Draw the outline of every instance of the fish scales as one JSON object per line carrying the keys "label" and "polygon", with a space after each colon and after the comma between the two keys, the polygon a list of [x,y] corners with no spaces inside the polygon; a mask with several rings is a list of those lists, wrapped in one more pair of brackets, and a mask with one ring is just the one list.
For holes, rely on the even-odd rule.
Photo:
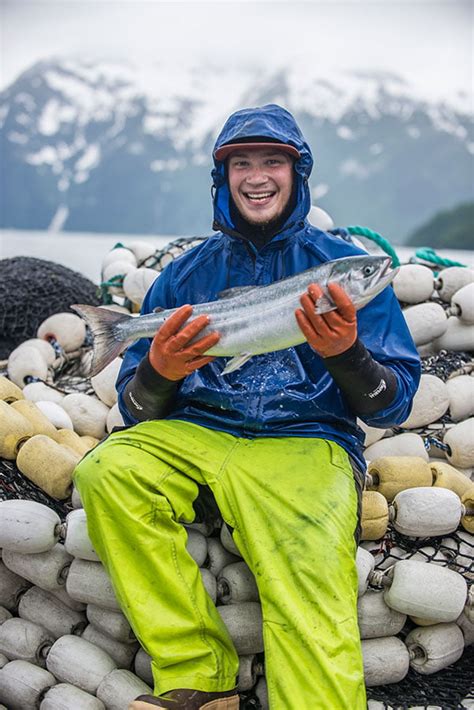
{"label": "fish scales", "polygon": [[[364,255],[334,260],[265,286],[251,286],[237,287],[224,292],[218,300],[193,305],[193,312],[188,322],[203,314],[209,315],[209,325],[198,335],[196,340],[211,332],[219,331],[220,341],[205,354],[233,358],[225,367],[223,374],[234,371],[253,355],[284,349],[303,343],[305,339],[297,323],[294,312],[300,305],[300,297],[313,282],[324,290],[315,307],[316,313],[325,313],[336,308],[327,290],[328,283],[337,283],[343,287],[357,309],[361,308],[385,288],[392,280],[398,270],[390,268],[391,261],[389,257]],[[96,374],[121,352],[129,343],[141,338],[152,338],[162,325],[177,309],[160,310],[143,316],[133,317],[89,306],[77,305],[71,307],[85,318],[94,335],[94,355],[91,374]]]}

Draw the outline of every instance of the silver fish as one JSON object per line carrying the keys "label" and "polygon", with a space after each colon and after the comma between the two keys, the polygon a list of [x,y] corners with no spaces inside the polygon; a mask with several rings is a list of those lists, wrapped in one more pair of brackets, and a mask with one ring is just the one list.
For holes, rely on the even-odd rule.
{"label": "silver fish", "polygon": [[[315,309],[316,313],[326,313],[336,308],[327,290],[328,283],[337,283],[344,288],[358,310],[362,308],[388,285],[397,273],[397,269],[391,269],[391,257],[363,255],[333,260],[265,286],[248,286],[232,288],[218,294],[218,300],[194,305],[189,322],[203,313],[210,317],[210,324],[199,334],[198,339],[213,331],[218,331],[221,335],[219,342],[204,354],[232,358],[221,373],[226,374],[239,368],[253,355],[284,349],[303,343],[305,338],[297,323],[294,312],[300,305],[299,298],[313,282],[323,289],[323,294],[317,301]],[[96,375],[126,348],[129,343],[144,337],[151,338],[176,309],[157,309],[152,313],[138,317],[85,305],[75,304],[70,307],[85,319],[94,336],[94,350],[90,376]]]}

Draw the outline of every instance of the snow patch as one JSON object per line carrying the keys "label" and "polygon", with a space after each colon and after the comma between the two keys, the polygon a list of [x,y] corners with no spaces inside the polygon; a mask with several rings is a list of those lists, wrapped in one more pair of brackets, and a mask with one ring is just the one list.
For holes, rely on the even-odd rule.
{"label": "snow patch", "polygon": [[56,162],[58,157],[56,149],[52,146],[44,146],[40,151],[26,155],[26,162],[32,165],[38,166],[43,164],[47,164],[52,165]]}
{"label": "snow patch", "polygon": [[58,190],[61,192],[65,192],[69,189],[70,183],[70,179],[66,175],[62,175],[58,182]]}
{"label": "snow patch", "polygon": [[143,154],[145,149],[143,143],[135,141],[135,142],[130,143],[127,148],[127,152],[132,155],[139,155]]}
{"label": "snow patch", "polygon": [[337,129],[337,134],[341,139],[346,140],[353,140],[355,137],[354,131],[347,126],[343,125],[339,125]]}
{"label": "snow patch", "polygon": [[26,125],[31,122],[31,117],[24,113],[20,113],[15,116],[15,118],[16,122],[23,126]]}
{"label": "snow patch", "polygon": [[24,108],[27,112],[31,112],[35,110],[36,106],[36,102],[34,98],[29,94],[25,92],[21,92],[15,96],[15,102],[22,103]]}
{"label": "snow patch", "polygon": [[146,115],[143,120],[143,130],[145,134],[158,135],[162,133],[167,133],[178,125],[178,115],[174,115],[171,113],[167,114],[156,115],[150,114]]}
{"label": "snow patch", "polygon": [[166,160],[162,160],[158,159],[151,162],[150,164],[150,168],[153,172],[170,171],[174,171],[178,169],[185,167],[186,161],[174,158]]}
{"label": "snow patch", "polygon": [[369,153],[372,155],[378,155],[382,153],[384,149],[383,145],[379,143],[373,143],[369,148]]}
{"label": "snow patch", "polygon": [[210,164],[211,160],[210,156],[207,153],[199,152],[195,154],[194,154],[192,158],[192,164],[199,166],[204,166],[202,165]]}
{"label": "snow patch", "polygon": [[312,188],[311,193],[313,200],[316,201],[327,194],[329,191],[329,187],[327,184],[323,183],[319,183],[314,187]]}
{"label": "snow patch", "polygon": [[418,139],[420,137],[421,133],[420,129],[415,126],[411,125],[407,127],[407,133],[410,137],[414,139]]}
{"label": "snow patch", "polygon": [[49,137],[53,135],[60,129],[60,123],[58,113],[60,105],[58,99],[50,99],[46,104],[38,120],[38,132]]}
{"label": "snow patch", "polygon": [[59,205],[56,212],[51,221],[48,227],[48,231],[57,232],[62,230],[67,219],[69,215],[69,208],[65,205]]}
{"label": "snow patch", "polygon": [[17,132],[13,131],[9,133],[7,137],[9,141],[19,144],[23,145],[27,143],[29,139],[25,134],[21,134]]}
{"label": "snow patch", "polygon": [[370,175],[370,171],[368,167],[362,164],[357,160],[352,158],[343,162],[340,166],[339,170],[342,175],[356,177],[360,179],[366,179]]}
{"label": "snow patch", "polygon": [[77,184],[81,184],[87,181],[89,177],[89,173],[87,172],[79,172],[75,174],[74,178],[74,182]]}
{"label": "snow patch", "polygon": [[86,149],[84,153],[77,161],[75,165],[75,169],[80,172],[89,172],[95,168],[96,168],[100,161],[101,153],[99,144],[90,144]]}
{"label": "snow patch", "polygon": [[2,128],[5,119],[8,114],[10,108],[8,104],[3,105],[5,106],[0,106],[0,128]]}

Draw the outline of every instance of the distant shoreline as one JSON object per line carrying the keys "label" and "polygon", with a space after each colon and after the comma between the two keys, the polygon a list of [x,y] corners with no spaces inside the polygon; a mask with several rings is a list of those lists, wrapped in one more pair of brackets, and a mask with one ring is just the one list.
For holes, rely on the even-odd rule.
{"label": "distant shoreline", "polygon": [[[24,230],[0,230],[0,258],[9,258],[17,256],[27,256],[54,261],[83,274],[94,282],[99,283],[101,262],[106,253],[118,243],[126,245],[134,241],[144,241],[152,244],[158,249],[165,247],[168,243],[186,235],[100,234],[96,233],[32,231]],[[474,268],[474,250],[470,251],[449,249],[445,250],[435,250],[439,256],[460,262]],[[419,247],[412,247],[393,245],[402,262],[407,262]]]}

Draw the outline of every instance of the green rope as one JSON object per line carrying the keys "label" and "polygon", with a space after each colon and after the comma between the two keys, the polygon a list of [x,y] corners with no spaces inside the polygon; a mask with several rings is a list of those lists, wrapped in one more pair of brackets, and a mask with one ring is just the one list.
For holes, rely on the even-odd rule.
{"label": "green rope", "polygon": [[392,258],[392,266],[396,267],[400,266],[400,261],[394,249],[388,240],[378,233],[365,227],[357,226],[350,226],[346,228],[350,235],[359,236],[363,236],[377,244],[380,248]]}
{"label": "green rope", "polygon": [[101,282],[100,285],[101,296],[103,305],[110,305],[113,301],[113,300],[108,290],[110,286],[122,286],[125,274],[117,274],[107,281]]}
{"label": "green rope", "polygon": [[416,250],[415,254],[418,258],[432,263],[444,267],[448,267],[455,266],[466,267],[466,265],[462,263],[446,258],[441,257],[436,253],[434,249],[427,247],[423,247]]}

